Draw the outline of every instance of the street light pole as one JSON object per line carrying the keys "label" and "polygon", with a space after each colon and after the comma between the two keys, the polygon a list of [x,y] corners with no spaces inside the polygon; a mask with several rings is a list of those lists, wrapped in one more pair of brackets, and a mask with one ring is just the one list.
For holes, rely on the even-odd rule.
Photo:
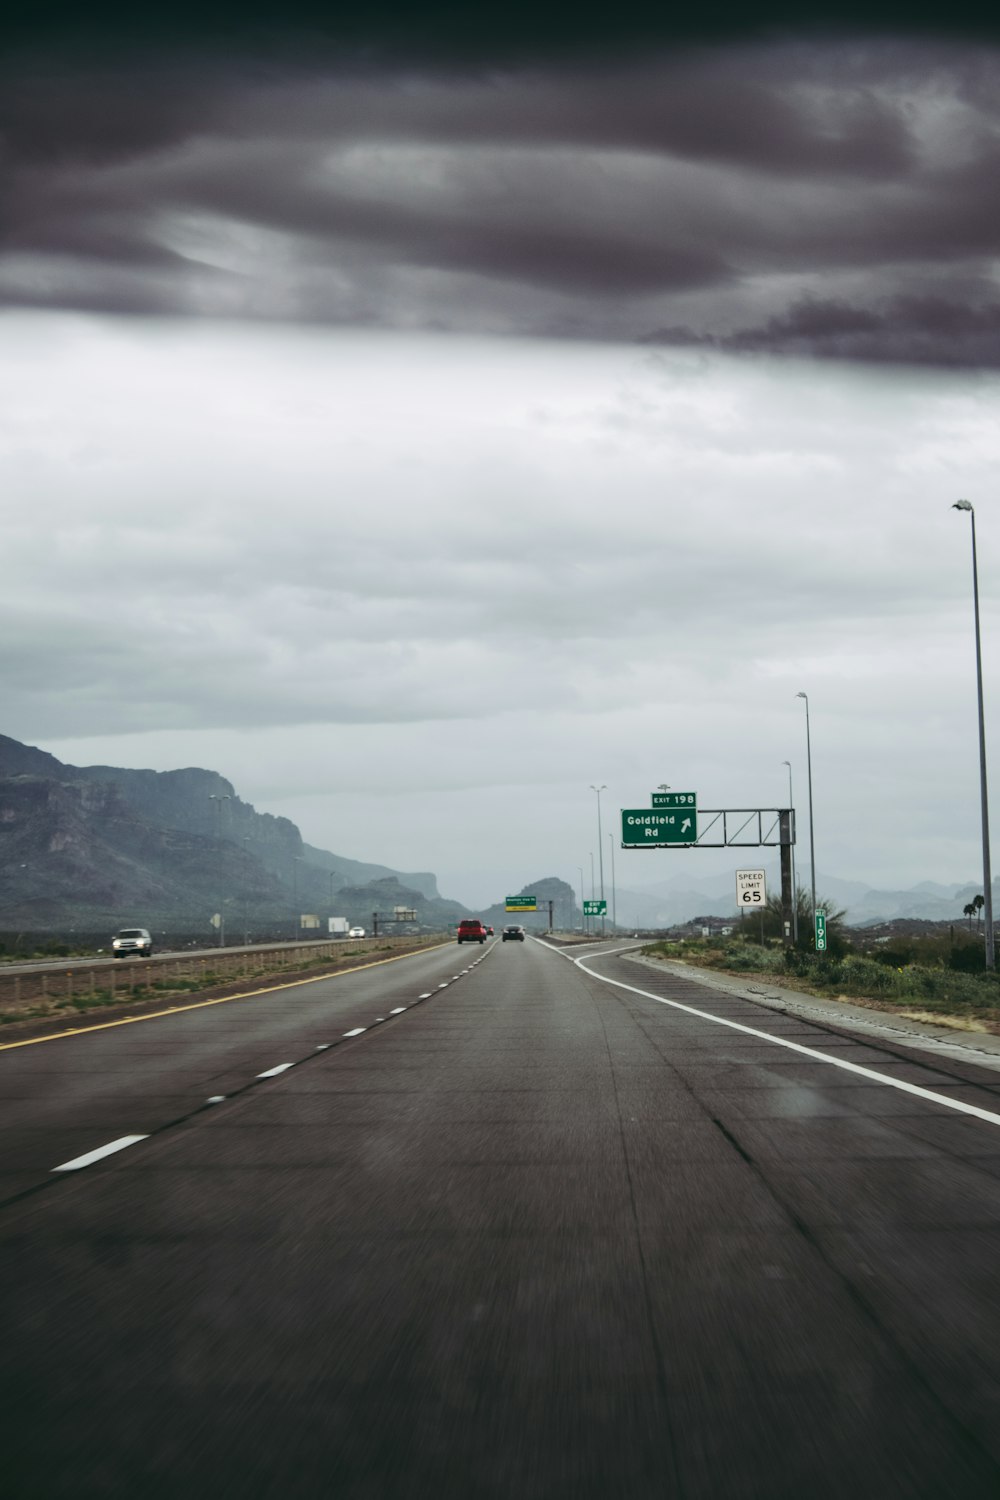
{"label": "street light pole", "polygon": [[224,887],[223,864],[222,817],[223,812],[222,803],[231,799],[230,794],[209,794],[209,799],[216,802],[219,816],[218,821],[217,851],[219,902],[219,929],[218,945],[221,949],[225,944],[225,919],[224,906],[225,902]]}
{"label": "street light pole", "polygon": [[[793,944],[798,945],[798,908],[797,889],[795,869],[795,847],[793,842],[790,849],[792,884],[792,908]],[[794,805],[792,775],[792,767],[790,761],[786,760],[782,762],[788,767],[789,789],[789,807],[792,811],[793,823],[794,825]]]}
{"label": "street light pole", "polygon": [[614,836],[610,831],[608,836],[611,853],[611,879],[612,901],[612,921],[613,929],[617,929],[616,902],[615,865],[614,860]]}
{"label": "street light pole", "polygon": [[299,933],[300,915],[298,911],[297,881],[298,871],[298,864],[302,858],[301,856],[293,856],[293,905],[294,909],[293,920],[293,941],[298,942],[299,938]]}
{"label": "street light pole", "polygon": [[[603,840],[601,814],[601,792],[606,789],[605,783],[599,787],[591,784],[591,789],[595,791],[597,800],[598,849],[600,878],[600,899],[604,902],[605,896],[603,865]],[[604,936],[606,919],[602,914],[602,936]]]}
{"label": "street light pole", "polygon": [[979,597],[975,521],[975,512],[970,502],[963,499],[955,503],[952,508],[969,512],[971,524],[977,688],[979,740],[982,844],[983,854],[984,915],[986,927],[985,938],[985,966],[987,970],[995,969],[995,941],[993,925],[992,889],[984,712]]}
{"label": "street light pole", "polygon": [[813,925],[814,923],[813,942],[815,947],[816,897],[815,857],[814,841],[813,796],[811,766],[811,746],[809,700],[806,692],[799,692],[796,696],[804,700],[806,705],[807,753],[807,769],[810,839],[811,890]]}

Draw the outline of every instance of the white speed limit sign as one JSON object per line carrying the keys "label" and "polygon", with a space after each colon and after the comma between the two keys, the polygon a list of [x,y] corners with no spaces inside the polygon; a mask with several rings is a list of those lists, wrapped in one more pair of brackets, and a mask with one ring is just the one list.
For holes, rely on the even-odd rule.
{"label": "white speed limit sign", "polygon": [[748,908],[763,908],[766,904],[765,874],[764,870],[744,870],[736,872],[737,907],[741,910]]}

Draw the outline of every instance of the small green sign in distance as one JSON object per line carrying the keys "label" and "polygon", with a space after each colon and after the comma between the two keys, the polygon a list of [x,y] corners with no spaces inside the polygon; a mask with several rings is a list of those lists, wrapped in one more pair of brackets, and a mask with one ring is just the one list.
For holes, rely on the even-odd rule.
{"label": "small green sign in distance", "polygon": [[827,947],[826,916],[825,911],[816,910],[815,915],[815,945],[816,951],[825,951]]}
{"label": "small green sign in distance", "polygon": [[697,814],[695,806],[685,808],[667,809],[625,809],[621,811],[622,843],[624,847],[647,847],[671,845],[691,845],[697,843]]}
{"label": "small green sign in distance", "polygon": [[509,912],[522,911],[537,911],[537,904],[536,895],[507,896],[504,909]]}
{"label": "small green sign in distance", "polygon": [[583,916],[605,916],[607,912],[607,903],[606,899],[592,899],[583,901]]}
{"label": "small green sign in distance", "polygon": [[696,809],[697,803],[697,794],[693,792],[681,792],[667,791],[665,792],[652,792],[651,797],[651,807],[656,808],[681,808]]}

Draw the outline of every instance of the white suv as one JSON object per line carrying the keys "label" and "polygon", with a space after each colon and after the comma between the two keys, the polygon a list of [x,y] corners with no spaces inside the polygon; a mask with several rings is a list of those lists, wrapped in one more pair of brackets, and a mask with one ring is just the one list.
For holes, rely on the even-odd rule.
{"label": "white suv", "polygon": [[112,941],[113,954],[115,958],[120,958],[130,954],[137,954],[141,957],[147,958],[151,955],[153,946],[150,932],[145,929],[134,928],[132,929],[123,929],[115,935]]}

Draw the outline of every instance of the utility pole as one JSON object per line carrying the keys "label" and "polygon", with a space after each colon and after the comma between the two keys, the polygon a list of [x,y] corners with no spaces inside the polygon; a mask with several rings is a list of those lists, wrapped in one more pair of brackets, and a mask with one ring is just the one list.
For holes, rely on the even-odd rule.
{"label": "utility pole", "polygon": [[221,949],[225,944],[225,905],[223,859],[222,816],[223,812],[222,803],[231,800],[230,794],[209,794],[209,800],[215,801],[218,810],[217,841],[217,861],[219,912],[218,945]]}
{"label": "utility pole", "polygon": [[[595,791],[597,802],[598,848],[600,879],[600,898],[603,902],[605,896],[603,866],[603,841],[601,815],[601,792],[607,788],[605,784],[598,786],[591,784],[591,789]],[[602,938],[605,934],[606,920],[602,915]]]}

